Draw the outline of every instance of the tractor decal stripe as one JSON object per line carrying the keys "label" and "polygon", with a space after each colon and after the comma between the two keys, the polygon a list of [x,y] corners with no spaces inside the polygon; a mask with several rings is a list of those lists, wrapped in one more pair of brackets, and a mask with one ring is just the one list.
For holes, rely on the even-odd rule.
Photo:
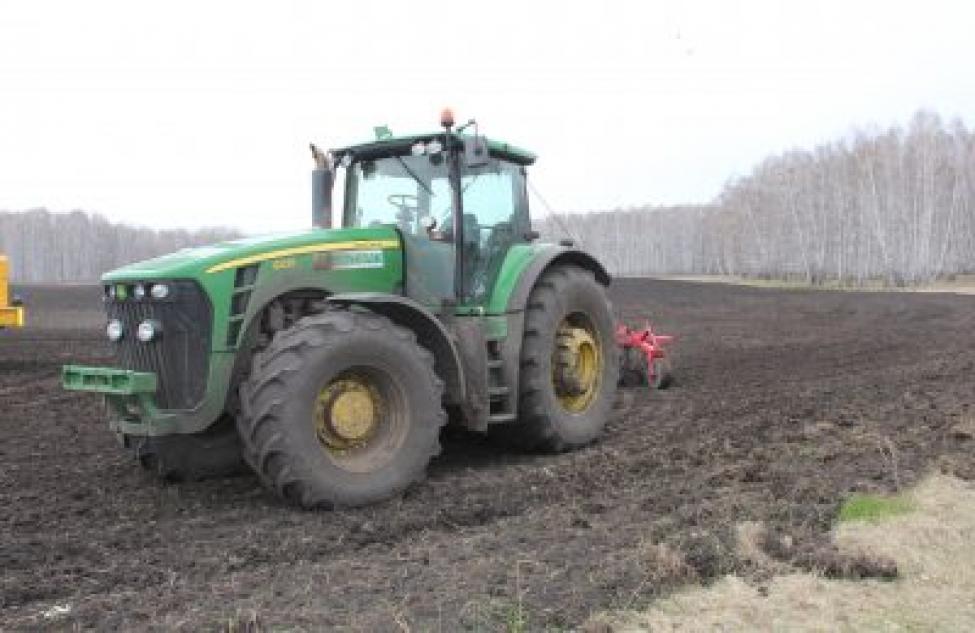
{"label": "tractor decal stripe", "polygon": [[211,267],[205,272],[213,273],[258,263],[269,260],[292,256],[321,252],[366,249],[397,249],[401,246],[398,239],[386,239],[384,240],[361,240],[341,242],[333,242],[288,248],[231,260]]}

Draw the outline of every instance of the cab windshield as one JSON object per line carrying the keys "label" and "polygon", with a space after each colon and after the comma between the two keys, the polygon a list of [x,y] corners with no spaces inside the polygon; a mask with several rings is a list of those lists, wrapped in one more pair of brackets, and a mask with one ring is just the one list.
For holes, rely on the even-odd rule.
{"label": "cab windshield", "polygon": [[431,215],[442,226],[451,216],[451,191],[449,182],[447,162],[442,154],[432,156],[422,155],[395,156],[358,162],[351,166],[346,197],[344,225],[348,227],[368,227],[394,223],[402,232],[420,236],[426,236],[423,219]]}

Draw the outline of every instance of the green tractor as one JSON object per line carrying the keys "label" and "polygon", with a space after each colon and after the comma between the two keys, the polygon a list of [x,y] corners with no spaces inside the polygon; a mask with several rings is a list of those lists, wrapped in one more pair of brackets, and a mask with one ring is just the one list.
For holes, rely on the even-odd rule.
{"label": "green tractor", "polygon": [[[619,370],[613,319],[606,292],[611,277],[598,261],[569,242],[543,244],[529,222],[526,173],[536,156],[515,146],[468,132],[474,121],[458,128],[446,110],[438,132],[396,138],[380,127],[375,141],[323,152],[313,146],[313,229],[289,235],[247,239],[181,251],[121,268],[102,276],[108,335],[117,357],[116,368],[64,366],[63,387],[105,395],[112,429],[145,466],[168,478],[199,478],[248,465],[268,488],[300,507],[351,507],[387,500],[423,478],[429,461],[440,452],[439,433],[447,421],[500,438],[521,450],[559,452],[587,445],[600,435],[612,408]],[[332,213],[332,188],[337,181],[344,187],[343,204]]]}

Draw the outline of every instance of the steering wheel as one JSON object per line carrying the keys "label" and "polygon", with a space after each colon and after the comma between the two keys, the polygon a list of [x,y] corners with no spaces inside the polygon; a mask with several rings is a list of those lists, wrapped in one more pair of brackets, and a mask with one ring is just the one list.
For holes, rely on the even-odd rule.
{"label": "steering wheel", "polygon": [[387,199],[390,204],[401,209],[416,209],[419,205],[419,200],[418,196],[410,194],[398,194],[390,194]]}

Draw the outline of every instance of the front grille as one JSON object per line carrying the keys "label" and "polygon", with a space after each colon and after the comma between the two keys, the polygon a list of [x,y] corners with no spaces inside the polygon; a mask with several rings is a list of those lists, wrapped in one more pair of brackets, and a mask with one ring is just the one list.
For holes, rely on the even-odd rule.
{"label": "front grille", "polygon": [[[121,320],[123,327],[123,338],[113,345],[120,368],[156,373],[159,382],[155,400],[160,409],[191,409],[201,401],[206,389],[212,316],[209,300],[196,283],[191,281],[166,281],[171,290],[168,296],[161,300],[150,298],[136,299],[133,294],[134,284],[123,284],[126,288],[122,298],[107,294],[105,299],[108,318]],[[158,339],[147,343],[140,342],[136,336],[139,324],[147,320],[153,320],[160,324],[162,333]]]}

